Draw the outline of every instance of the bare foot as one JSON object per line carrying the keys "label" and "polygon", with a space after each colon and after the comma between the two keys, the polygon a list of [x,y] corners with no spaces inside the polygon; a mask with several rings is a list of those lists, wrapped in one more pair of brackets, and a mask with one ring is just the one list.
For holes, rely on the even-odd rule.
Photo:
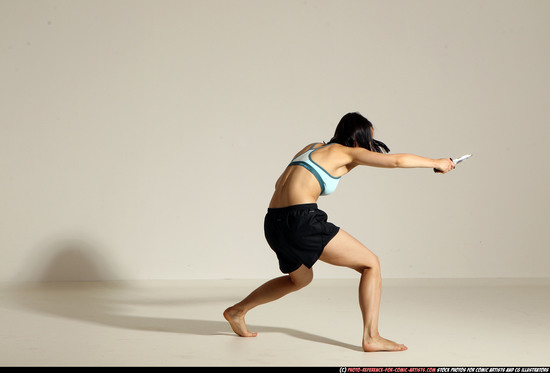
{"label": "bare foot", "polygon": [[223,314],[225,319],[228,321],[233,331],[238,335],[244,337],[254,337],[258,334],[255,332],[250,332],[247,328],[244,318],[243,312],[237,309],[233,306],[225,310]]}
{"label": "bare foot", "polygon": [[363,349],[365,352],[388,351],[403,351],[408,350],[406,346],[381,337],[376,337],[372,338],[363,340]]}

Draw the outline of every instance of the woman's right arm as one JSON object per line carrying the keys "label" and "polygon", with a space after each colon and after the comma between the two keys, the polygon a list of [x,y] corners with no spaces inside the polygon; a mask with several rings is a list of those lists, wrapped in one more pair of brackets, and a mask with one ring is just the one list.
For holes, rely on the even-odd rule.
{"label": "woman's right arm", "polygon": [[454,162],[448,158],[434,159],[424,157],[412,154],[385,154],[371,151],[358,147],[353,148],[347,148],[348,154],[351,160],[351,163],[355,165],[363,165],[375,167],[392,168],[433,168],[445,173],[455,168]]}

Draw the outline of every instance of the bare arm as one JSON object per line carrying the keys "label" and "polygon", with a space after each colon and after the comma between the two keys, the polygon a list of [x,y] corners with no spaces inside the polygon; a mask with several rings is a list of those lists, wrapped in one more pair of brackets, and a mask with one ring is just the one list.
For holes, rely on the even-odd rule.
{"label": "bare arm", "polygon": [[369,151],[363,148],[356,147],[354,148],[348,148],[348,153],[352,164],[359,165],[365,165],[374,167],[395,168],[434,168],[445,173],[455,168],[454,164],[449,158],[433,159],[411,154],[385,154]]}

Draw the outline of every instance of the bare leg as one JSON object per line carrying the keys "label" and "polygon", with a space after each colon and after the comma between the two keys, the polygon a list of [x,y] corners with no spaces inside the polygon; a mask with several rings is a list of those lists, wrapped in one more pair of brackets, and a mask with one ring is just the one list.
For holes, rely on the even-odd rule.
{"label": "bare leg", "polygon": [[255,337],[258,333],[250,332],[247,327],[244,318],[247,312],[253,308],[259,305],[274,301],[290,293],[298,290],[310,283],[313,277],[313,271],[303,265],[293,272],[287,275],[273,279],[265,283],[256,289],[240,302],[231,307],[227,308],[224,312],[224,316],[231,326],[234,332],[240,336],[247,337]]}
{"label": "bare leg", "polygon": [[362,344],[364,351],[368,352],[381,351],[398,351],[407,350],[406,346],[394,342],[381,337],[378,330],[378,324],[381,293],[381,277],[379,268],[374,267],[363,270],[361,277],[359,288],[359,300],[364,322],[363,340]]}
{"label": "bare leg", "polygon": [[408,349],[404,345],[391,341],[381,337],[378,330],[378,324],[381,293],[381,276],[379,258],[358,241],[346,232],[341,229],[337,235],[326,246],[319,260],[321,260],[334,265],[345,266],[356,270],[361,273],[361,278],[359,286],[359,302],[363,318],[363,337],[362,344],[363,350],[368,352],[379,351],[402,351]]}

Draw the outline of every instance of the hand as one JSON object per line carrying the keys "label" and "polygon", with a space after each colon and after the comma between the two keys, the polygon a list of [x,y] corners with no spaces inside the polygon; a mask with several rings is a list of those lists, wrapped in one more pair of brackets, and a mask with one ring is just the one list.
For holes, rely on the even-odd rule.
{"label": "hand", "polygon": [[437,165],[435,169],[436,172],[441,173],[446,173],[454,169],[455,167],[455,163],[449,158],[443,158],[438,160],[437,161]]}

